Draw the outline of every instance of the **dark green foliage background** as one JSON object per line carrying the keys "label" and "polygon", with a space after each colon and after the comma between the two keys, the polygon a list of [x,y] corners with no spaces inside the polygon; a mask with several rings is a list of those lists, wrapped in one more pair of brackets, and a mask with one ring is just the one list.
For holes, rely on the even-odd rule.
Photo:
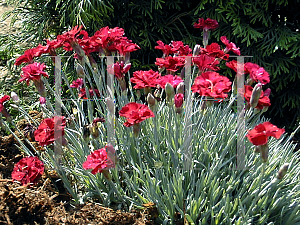
{"label": "dark green foliage background", "polygon": [[272,118],[272,122],[281,127],[285,126],[291,132],[300,116],[300,35],[299,28],[300,13],[299,6],[300,0],[287,1],[265,0],[248,1],[236,0],[210,0],[200,1],[188,0],[184,1],[178,0],[113,0],[109,1],[91,0],[87,1],[83,0],[49,0],[35,0],[21,1],[12,0],[8,2],[21,5],[15,12],[19,19],[23,19],[23,34],[19,38],[30,40],[40,41],[49,36],[58,34],[71,26],[78,24],[83,24],[86,30],[91,34],[103,26],[116,26],[124,28],[127,37],[137,43],[142,49],[132,55],[135,68],[147,68],[154,67],[155,58],[161,56],[161,52],[153,49],[158,39],[168,43],[172,40],[180,40],[192,46],[197,43],[202,43],[201,31],[193,28],[193,24],[200,17],[216,19],[219,23],[219,28],[213,32],[210,41],[218,41],[221,35],[225,35],[240,48],[242,55],[254,56],[251,61],[264,67],[271,74],[271,83],[266,86],[272,89],[271,99],[272,105],[265,115]]}

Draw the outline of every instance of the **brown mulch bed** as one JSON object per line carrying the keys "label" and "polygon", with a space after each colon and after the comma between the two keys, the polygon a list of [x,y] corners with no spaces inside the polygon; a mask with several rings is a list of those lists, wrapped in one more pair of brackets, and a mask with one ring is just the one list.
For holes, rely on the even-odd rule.
{"label": "brown mulch bed", "polygon": [[[58,224],[91,224],[108,225],[113,224],[124,225],[122,224],[135,225],[154,224],[154,220],[157,215],[157,211],[153,207],[142,210],[137,210],[130,212],[125,212],[104,207],[99,204],[90,202],[80,205],[75,206],[71,205],[71,197],[63,187],[61,180],[50,179],[44,176],[37,185],[32,187],[28,186],[22,186],[17,183],[12,182],[11,177],[11,173],[15,164],[24,156],[16,146],[16,141],[12,135],[5,136],[0,132],[0,224]],[[54,187],[60,187],[58,192]]]}

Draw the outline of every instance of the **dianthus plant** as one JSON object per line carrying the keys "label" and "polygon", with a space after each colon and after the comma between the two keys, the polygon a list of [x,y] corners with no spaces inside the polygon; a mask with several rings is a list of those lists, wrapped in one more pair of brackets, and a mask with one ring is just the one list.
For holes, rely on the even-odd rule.
{"label": "dianthus plant", "polygon": [[[200,18],[194,25],[198,32],[203,32],[203,44],[198,44],[192,49],[181,41],[173,41],[168,45],[159,40],[155,48],[162,51],[162,57],[155,60],[156,69],[131,71],[130,53],[139,49],[139,46],[124,36],[124,29],[104,27],[91,36],[80,27],[75,27],[43,45],[28,50],[16,60],[16,65],[26,64],[22,69],[20,82],[34,85],[39,95],[39,110],[44,113],[41,121],[34,120],[19,104],[14,104],[7,95],[0,99],[0,109],[6,120],[1,122],[9,129],[8,123],[14,124],[8,109],[12,107],[20,111],[28,121],[24,136],[25,143],[16,136],[27,155],[36,156],[43,162],[46,171],[56,170],[76,203],[92,200],[108,206],[114,204],[123,209],[130,209],[151,202],[157,207],[159,214],[156,219],[158,224],[293,224],[300,223],[300,185],[299,181],[300,165],[291,143],[283,128],[278,128],[261,116],[271,104],[270,97],[271,90],[266,87],[270,81],[270,76],[266,70],[258,65],[247,61],[246,57],[241,56],[240,49],[223,35],[220,39],[221,43],[209,43],[209,33],[218,28],[217,20]],[[78,77],[70,79],[61,68],[62,58],[56,53],[60,51],[74,53],[76,73]],[[35,61],[42,55],[51,55],[55,69],[54,73],[49,72],[45,63]],[[234,78],[223,76],[226,65],[231,71]],[[27,177],[29,169],[22,168],[22,176]],[[54,86],[48,80],[51,76],[55,78]],[[23,185],[31,181],[22,179]]]}

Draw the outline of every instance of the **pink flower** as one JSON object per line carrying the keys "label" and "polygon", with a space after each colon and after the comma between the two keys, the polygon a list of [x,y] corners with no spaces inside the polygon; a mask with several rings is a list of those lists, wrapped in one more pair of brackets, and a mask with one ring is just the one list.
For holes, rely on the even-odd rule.
{"label": "pink flower", "polygon": [[226,36],[221,36],[220,40],[226,45],[226,49],[223,51],[227,52],[231,51],[238,55],[240,55],[240,51],[239,48],[237,48],[235,44],[231,42],[230,43]]}
{"label": "pink flower", "polygon": [[40,104],[42,105],[46,103],[46,98],[41,96],[39,99]]}
{"label": "pink flower", "polygon": [[74,80],[70,86],[72,88],[81,88],[83,84],[83,79],[82,78],[78,78],[75,82]]}
{"label": "pink flower", "polygon": [[254,127],[254,129],[248,131],[248,133],[246,136],[252,144],[257,145],[255,146],[263,145],[267,144],[268,140],[268,137],[272,136],[276,138],[278,140],[285,131],[284,129],[281,129],[274,125],[269,122],[265,122],[263,123],[258,125]]}
{"label": "pink flower", "polygon": [[162,76],[157,80],[157,84],[159,84],[161,88],[165,89],[165,85],[168,83],[169,83],[175,88],[182,82],[183,82],[182,78],[178,76],[174,75],[176,76],[170,75],[164,75],[166,76]]}
{"label": "pink flower", "polygon": [[160,74],[158,72],[151,70],[147,71],[136,71],[133,73],[133,77],[130,80],[131,82],[137,84],[132,88],[139,89],[149,87],[156,87],[158,83],[158,79],[160,78]]}
{"label": "pink flower", "polygon": [[[46,146],[51,144],[56,140],[62,136],[64,135],[64,129],[66,122],[65,117],[61,116],[55,116],[51,118],[47,118],[42,121],[38,128],[34,133],[35,141],[38,141],[41,146]],[[60,134],[58,136],[54,135],[56,134]]]}
{"label": "pink flower", "polygon": [[225,98],[229,95],[225,94],[231,90],[231,84],[230,80],[226,77],[222,76],[215,72],[208,71],[203,73],[195,79],[194,83],[192,86],[192,92],[196,92],[200,94],[202,96],[209,96],[215,98]]}
{"label": "pink flower", "polygon": [[10,96],[9,95],[5,95],[1,98],[0,99],[0,111],[1,113],[4,107],[4,102],[5,102],[9,100],[10,100]]}
{"label": "pink flower", "polygon": [[167,56],[169,57],[161,58],[156,58],[156,60],[155,65],[166,68],[166,70],[170,71],[175,72],[179,69],[184,66],[185,62],[185,61],[184,57],[177,57]]}
{"label": "pink flower", "polygon": [[127,120],[124,124],[124,126],[129,127],[139,123],[147,119],[148,118],[153,117],[155,116],[153,112],[149,109],[147,105],[140,104],[138,103],[132,102],[127,104],[119,111],[119,115],[126,118]]}
{"label": "pink flower", "polygon": [[194,23],[194,28],[196,28],[206,30],[213,30],[217,28],[219,27],[217,26],[219,26],[217,21],[209,18],[208,17],[205,21],[204,18],[199,18],[198,23]]}
{"label": "pink flower", "polygon": [[31,157],[26,157],[21,159],[14,167],[13,171],[11,175],[14,182],[16,180],[21,182],[21,184],[25,186],[29,183],[32,184],[36,184],[44,172],[44,164],[40,161],[38,157],[34,157],[30,156]]}
{"label": "pink flower", "polygon": [[[109,147],[107,145],[106,147],[96,150],[89,155],[88,156],[86,161],[82,165],[85,170],[92,169],[91,173],[93,174],[102,173],[104,169],[107,169],[112,168],[116,165],[114,165],[114,160],[108,155],[107,151],[111,151],[112,150],[107,148]],[[115,152],[110,152],[113,153]]]}
{"label": "pink flower", "polygon": [[181,93],[179,93],[175,95],[174,98],[175,107],[178,108],[182,107],[184,98],[184,95]]}
{"label": "pink flower", "polygon": [[33,63],[28,65],[22,68],[23,73],[21,75],[22,78],[18,81],[20,82],[25,80],[28,86],[30,81],[30,80],[37,81],[41,80],[41,76],[47,77],[47,78],[49,77],[47,73],[47,72],[43,71],[47,68],[46,67],[44,64],[40,64],[40,63],[35,62]]}

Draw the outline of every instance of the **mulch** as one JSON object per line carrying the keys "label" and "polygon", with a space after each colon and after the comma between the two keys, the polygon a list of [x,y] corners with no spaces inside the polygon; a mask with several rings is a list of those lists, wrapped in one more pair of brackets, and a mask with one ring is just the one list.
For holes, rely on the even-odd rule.
{"label": "mulch", "polygon": [[[145,207],[143,210],[134,210],[127,212],[104,207],[98,203],[90,202],[80,205],[76,205],[72,204],[72,199],[70,195],[65,189],[61,181],[57,178],[55,173],[48,172],[48,176],[52,177],[43,176],[37,185],[33,186],[23,186],[11,180],[11,173],[14,166],[24,155],[18,148],[16,141],[12,135],[5,136],[0,130],[0,224],[35,224],[64,224],[68,225],[77,224],[87,224],[108,225],[112,224],[125,225],[135,225],[154,224],[154,221],[157,216],[157,210]],[[54,186],[59,187],[57,190]]]}

